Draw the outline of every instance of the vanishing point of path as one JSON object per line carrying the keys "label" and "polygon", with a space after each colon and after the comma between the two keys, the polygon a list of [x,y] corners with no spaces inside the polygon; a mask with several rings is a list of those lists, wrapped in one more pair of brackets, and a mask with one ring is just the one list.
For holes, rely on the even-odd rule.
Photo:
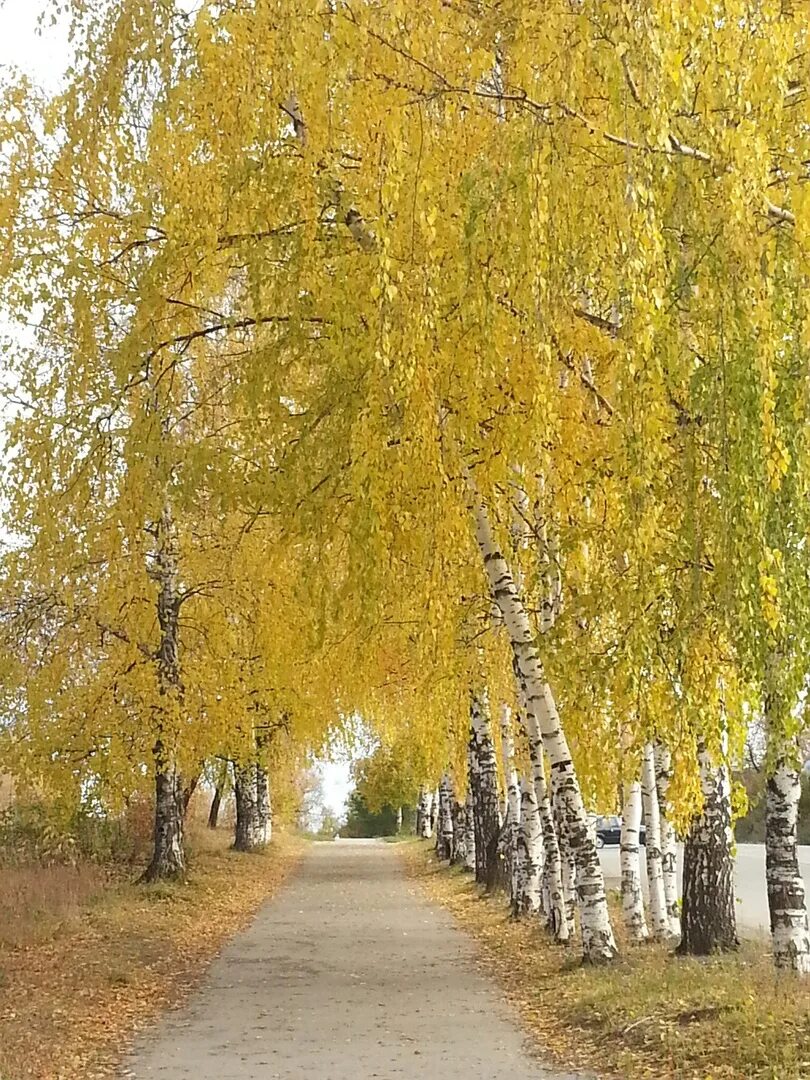
{"label": "vanishing point of path", "polygon": [[394,846],[372,840],[314,844],[291,882],[263,908],[249,929],[235,938],[212,965],[203,984],[186,1006],[168,1014],[152,1032],[143,1033],[120,1075],[141,1080],[353,1080],[435,1077],[439,1080],[489,1080],[501,1076],[516,1080],[574,1080],[539,1064],[527,1050],[516,1020],[495,987],[476,970],[472,944],[442,909],[434,907],[404,878]]}

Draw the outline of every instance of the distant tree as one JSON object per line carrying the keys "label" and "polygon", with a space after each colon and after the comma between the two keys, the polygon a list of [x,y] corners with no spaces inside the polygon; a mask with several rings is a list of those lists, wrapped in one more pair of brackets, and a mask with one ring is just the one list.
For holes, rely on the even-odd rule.
{"label": "distant tree", "polygon": [[303,788],[298,816],[298,827],[306,832],[313,832],[322,828],[328,813],[325,807],[324,798],[323,781],[315,769],[308,769],[302,777],[302,784]]}
{"label": "distant tree", "polygon": [[350,795],[348,800],[346,822],[341,831],[344,836],[358,838],[388,836],[394,835],[397,830],[396,809],[386,805],[379,812],[372,812],[368,807],[363,796],[359,791],[355,790]]}
{"label": "distant tree", "polygon": [[333,839],[338,833],[342,832],[344,827],[341,819],[329,809],[324,810],[320,826],[316,835],[320,839]]}

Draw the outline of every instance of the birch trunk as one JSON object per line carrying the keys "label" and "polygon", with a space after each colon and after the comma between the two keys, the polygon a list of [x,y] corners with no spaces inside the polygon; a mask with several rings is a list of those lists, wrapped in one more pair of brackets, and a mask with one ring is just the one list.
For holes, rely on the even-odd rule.
{"label": "birch trunk", "polygon": [[452,807],[453,831],[452,850],[450,860],[452,865],[463,865],[466,858],[467,828],[466,821],[466,804],[454,799]]}
{"label": "birch trunk", "polygon": [[497,766],[494,747],[489,731],[489,724],[484,702],[474,695],[471,704],[471,725],[470,752],[474,767],[471,771],[470,780],[473,796],[475,839],[476,881],[487,886],[496,879],[498,868],[498,844],[501,828],[497,783]]}
{"label": "birch trunk", "polygon": [[171,755],[164,757],[163,743],[159,740],[154,747],[155,769],[155,809],[152,859],[141,879],[144,883],[165,880],[182,879],[186,872],[183,820],[183,784]]}
{"label": "birch trunk", "polygon": [[626,929],[630,940],[634,942],[642,942],[648,938],[645,916],[640,865],[640,849],[639,840],[642,811],[641,784],[636,780],[629,787],[623,807],[620,853],[622,910]]}
{"label": "birch trunk", "polygon": [[188,812],[191,801],[198,786],[201,777],[201,773],[197,773],[192,776],[191,780],[184,784],[182,792],[182,796],[183,814],[185,819]]}
{"label": "birch trunk", "polygon": [[609,961],[617,954],[610,920],[602,870],[595,842],[588,828],[588,819],[566,738],[560,724],[555,702],[538,653],[530,620],[506,560],[496,546],[484,506],[479,503],[475,506],[476,536],[481,551],[493,598],[501,611],[510,640],[526,705],[527,729],[530,741],[542,739],[560,795],[567,836],[577,868],[577,890],[582,931],[584,960],[595,963]]}
{"label": "birch trunk", "polygon": [[671,937],[670,926],[665,897],[661,842],[659,807],[653,746],[648,742],[643,749],[641,792],[646,838],[646,859],[651,931],[655,941],[665,941]]}
{"label": "birch trunk", "polygon": [[423,787],[420,788],[419,803],[417,814],[417,835],[423,839],[429,839],[432,832],[431,823],[432,817],[431,813],[432,809],[432,794]]}
{"label": "birch trunk", "polygon": [[559,943],[566,943],[570,940],[563,891],[561,853],[553,816],[545,773],[544,758],[541,740],[529,738],[529,745],[535,794],[540,820],[545,860],[542,877],[543,904],[547,926]]}
{"label": "birch trunk", "polygon": [[417,801],[415,820],[415,832],[417,837],[426,839],[425,834],[426,823],[429,817],[427,810],[427,799],[425,787],[420,785]]}
{"label": "birch trunk", "polygon": [[399,835],[401,834],[403,825],[403,810],[401,805],[397,807],[396,816],[396,834]]}
{"label": "birch trunk", "polygon": [[256,774],[258,826],[257,834],[260,846],[266,845],[272,838],[272,807],[269,778],[267,769],[258,761],[255,766]]}
{"label": "birch trunk", "polygon": [[437,827],[439,808],[439,793],[438,788],[435,791],[431,792],[430,807],[430,835],[433,835]]}
{"label": "birch trunk", "polygon": [[568,839],[566,818],[553,773],[551,799],[552,816],[560,850],[563,911],[568,941],[575,937],[576,927],[577,894],[576,890],[577,870],[575,858]]}
{"label": "birch trunk", "polygon": [[797,837],[798,809],[801,792],[800,773],[784,756],[779,758],[767,783],[766,808],[766,873],[774,963],[777,968],[793,971],[802,976],[810,974],[810,935],[804,885],[798,862]]}
{"label": "birch trunk", "polygon": [[261,849],[266,843],[265,823],[261,818],[260,798],[257,780],[257,771],[255,763],[245,765],[239,764],[234,766],[234,788],[236,807],[236,815],[235,832],[233,848],[238,851],[249,852]]}
{"label": "birch trunk", "polygon": [[677,846],[675,830],[671,819],[672,809],[668,796],[672,773],[671,755],[669,750],[660,740],[654,743],[655,771],[659,810],[662,864],[665,901],[670,932],[672,936],[680,936],[679,894],[677,876]]}
{"label": "birch trunk", "polygon": [[464,803],[453,800],[453,841],[451,861],[452,865],[460,865],[466,870],[475,871],[474,832],[472,794],[469,786],[466,798]]}
{"label": "birch trunk", "polygon": [[523,889],[523,881],[522,848],[519,844],[521,821],[521,792],[518,776],[514,764],[514,742],[511,729],[511,710],[504,704],[501,714],[501,742],[507,807],[502,838],[510,900],[513,912],[517,913]]}
{"label": "birch trunk", "polygon": [[154,747],[155,779],[155,810],[152,858],[141,880],[148,882],[185,877],[186,871],[183,819],[184,815],[183,786],[178,770],[173,746],[174,734],[182,704],[182,688],[179,659],[179,617],[182,600],[178,586],[178,573],[175,528],[168,504],[163,510],[155,531],[154,565],[149,572],[158,585],[157,608],[160,641],[156,656],[160,702],[158,732]]}
{"label": "birch trunk", "polygon": [[217,828],[219,814],[223,792],[221,786],[216,786],[214,794],[211,804],[208,817],[208,828],[214,830]]}
{"label": "birch trunk", "polygon": [[475,819],[472,789],[468,782],[468,789],[465,804],[465,814],[464,818],[465,830],[465,850],[463,864],[465,869],[474,873],[476,868],[475,833]]}
{"label": "birch trunk", "polygon": [[446,773],[442,778],[439,790],[439,802],[437,824],[437,840],[436,847],[437,855],[440,860],[451,860],[453,846],[452,785],[449,777]]}
{"label": "birch trunk", "polygon": [[702,811],[692,822],[684,847],[682,933],[678,952],[687,955],[706,955],[738,947],[733,878],[730,784],[726,765],[713,763],[702,740],[697,748],[704,802]]}
{"label": "birch trunk", "polygon": [[221,761],[218,767],[215,782],[215,787],[214,794],[209,811],[208,822],[209,829],[216,829],[218,825],[219,814],[223,797],[227,791],[231,766],[228,761]]}
{"label": "birch trunk", "polygon": [[530,778],[521,777],[520,784],[521,807],[518,846],[518,860],[520,872],[515,901],[513,903],[513,916],[518,917],[537,914],[541,911],[544,856],[541,819],[534,784]]}
{"label": "birch trunk", "polygon": [[569,941],[575,937],[576,931],[577,895],[577,871],[576,862],[573,852],[564,844],[563,851],[563,896],[568,936]]}

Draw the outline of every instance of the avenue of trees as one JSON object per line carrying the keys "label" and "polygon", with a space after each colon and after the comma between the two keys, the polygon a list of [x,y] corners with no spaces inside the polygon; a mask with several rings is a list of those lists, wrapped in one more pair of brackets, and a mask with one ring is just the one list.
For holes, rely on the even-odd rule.
{"label": "avenue of trees", "polygon": [[[542,917],[558,940],[578,938],[586,961],[610,962],[618,952],[589,812],[623,810],[622,913],[631,939],[674,939],[687,954],[735,947],[731,828],[743,801],[729,779],[754,719],[766,730],[768,892],[777,967],[810,973],[810,933],[795,848],[810,647],[810,329],[805,228],[810,222],[807,5],[799,0],[556,0],[540,5],[523,0],[224,0],[190,10],[167,0],[73,0],[73,63],[62,93],[46,99],[21,76],[7,79],[0,108],[0,262],[7,422],[3,515],[0,765],[57,800],[115,811],[134,790],[154,797],[154,848],[147,879],[184,875],[183,806],[197,777],[233,760],[241,847],[266,843],[274,775],[288,774],[361,716],[380,744],[361,777],[367,807],[418,804],[416,828],[491,887],[507,887],[516,917]],[[638,830],[646,822],[649,912],[641,900]],[[682,906],[675,881],[675,835],[686,839]]]}

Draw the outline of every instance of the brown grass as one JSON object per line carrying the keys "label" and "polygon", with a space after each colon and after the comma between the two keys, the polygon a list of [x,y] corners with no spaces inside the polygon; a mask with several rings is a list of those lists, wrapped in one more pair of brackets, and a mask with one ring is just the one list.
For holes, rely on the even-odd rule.
{"label": "brown grass", "polygon": [[13,865],[0,867],[0,950],[34,945],[53,936],[76,921],[93,898],[101,892],[108,882],[105,874],[95,865],[85,863],[77,865]]}
{"label": "brown grass", "polygon": [[632,947],[621,941],[621,959],[610,968],[583,968],[576,950],[554,945],[537,926],[509,920],[502,898],[483,898],[469,876],[437,865],[427,842],[401,846],[408,870],[433,899],[445,906],[478,942],[481,965],[500,982],[506,997],[516,1006],[539,1049],[565,1065],[590,1069],[603,1077],[697,1080],[795,1080],[810,1077],[810,980],[776,979],[766,944],[747,943],[738,954],[704,960],[676,958],[663,946]]}
{"label": "brown grass", "polygon": [[[195,839],[193,867],[187,884],[143,887],[128,881],[94,879],[88,868],[79,868],[72,878],[67,868],[14,870],[13,884],[0,893],[15,915],[17,931],[0,946],[0,1080],[92,1080],[113,1075],[117,1060],[134,1032],[187,994],[226,939],[247,923],[261,902],[280,886],[296,862],[299,846],[292,840],[276,839],[264,854],[240,855],[229,850],[230,835],[224,830]],[[34,897],[40,914],[29,920],[19,907]]]}

